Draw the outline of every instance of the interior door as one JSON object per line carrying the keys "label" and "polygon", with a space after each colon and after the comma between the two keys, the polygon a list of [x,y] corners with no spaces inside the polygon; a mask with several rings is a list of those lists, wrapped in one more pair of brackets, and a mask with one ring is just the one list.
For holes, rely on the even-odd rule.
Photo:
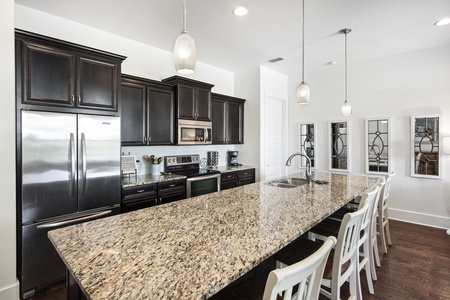
{"label": "interior door", "polygon": [[287,119],[285,105],[286,107],[286,100],[266,95],[265,98],[264,131],[264,170],[264,180],[270,180],[285,175],[285,167],[286,149],[286,136],[287,132],[285,123]]}

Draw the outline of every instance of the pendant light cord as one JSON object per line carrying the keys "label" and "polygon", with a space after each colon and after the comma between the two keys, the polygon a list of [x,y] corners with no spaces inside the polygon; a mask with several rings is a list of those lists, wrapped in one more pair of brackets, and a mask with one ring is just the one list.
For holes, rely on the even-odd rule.
{"label": "pendant light cord", "polygon": [[184,3],[183,21],[183,32],[186,32],[186,17],[187,13],[186,4],[186,0],[184,0],[183,4]]}
{"label": "pendant light cord", "polygon": [[302,84],[304,81],[304,68],[305,70],[304,63],[304,38],[305,18],[305,12],[304,3],[305,1],[303,0],[302,3]]}
{"label": "pendant light cord", "polygon": [[345,102],[347,102],[347,33],[348,33],[346,30],[345,35]]}

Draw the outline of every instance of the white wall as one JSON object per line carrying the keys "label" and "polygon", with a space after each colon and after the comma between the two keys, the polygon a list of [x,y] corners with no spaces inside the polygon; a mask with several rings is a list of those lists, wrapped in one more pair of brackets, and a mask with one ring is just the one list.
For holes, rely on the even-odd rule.
{"label": "white wall", "polygon": [[305,78],[311,89],[311,100],[307,106],[298,106],[295,101],[295,92],[299,82],[289,82],[290,103],[289,116],[290,153],[298,149],[299,141],[297,124],[301,121],[318,121],[317,137],[319,145],[318,154],[318,170],[328,170],[328,148],[327,125],[328,120],[350,120],[352,154],[351,159],[351,173],[364,173],[364,119],[370,117],[390,117],[391,125],[392,169],[396,171],[391,190],[390,209],[390,217],[428,225],[446,228],[450,227],[450,156],[443,156],[443,180],[411,178],[410,173],[410,116],[431,113],[442,113],[443,121],[441,131],[444,135],[450,135],[450,45],[439,47],[392,56],[359,64],[348,64],[348,99],[353,108],[353,115],[348,118],[341,116],[341,106],[344,100],[344,70],[342,65],[328,66],[315,73],[307,74]]}
{"label": "white wall", "polygon": [[260,67],[244,70],[235,73],[235,96],[246,99],[244,107],[244,144],[237,147],[239,152],[239,161],[248,165],[257,166],[256,171],[256,181],[260,180],[259,172],[260,156],[260,106]]}
{"label": "white wall", "polygon": [[244,145],[238,146],[238,150],[242,150],[239,155],[239,160],[246,164],[256,166],[256,181],[264,180],[264,170],[262,158],[264,157],[264,150],[262,146],[264,145],[264,98],[266,94],[279,99],[287,99],[288,95],[287,88],[288,80],[287,76],[274,71],[262,66],[235,72],[235,92],[236,96],[246,99],[244,119]]}
{"label": "white wall", "polygon": [[19,299],[19,287],[16,278],[16,222],[15,213],[16,209],[15,190],[15,101],[14,52],[14,0],[2,0],[0,4],[0,60],[2,63],[2,78],[0,82],[0,137],[3,145],[0,149],[0,184],[1,197],[0,198],[0,271],[0,299]]}

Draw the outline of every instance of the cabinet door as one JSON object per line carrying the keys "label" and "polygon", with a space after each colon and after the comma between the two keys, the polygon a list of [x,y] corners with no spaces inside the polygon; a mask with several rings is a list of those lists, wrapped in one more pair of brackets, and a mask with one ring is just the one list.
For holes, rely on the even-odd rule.
{"label": "cabinet door", "polygon": [[183,179],[181,180],[176,180],[158,183],[158,195],[160,204],[163,204],[180,200],[186,198],[186,189],[185,180]]}
{"label": "cabinet door", "polygon": [[148,145],[174,145],[174,115],[173,117],[174,105],[173,90],[171,89],[158,88],[157,86],[152,86],[148,88],[147,98],[148,100]]}
{"label": "cabinet door", "polygon": [[253,183],[255,183],[255,169],[247,169],[249,170],[238,171],[238,179],[239,177],[238,184],[241,185],[245,185]]}
{"label": "cabinet door", "polygon": [[178,104],[178,118],[191,120],[195,120],[196,108],[195,89],[194,87],[181,84],[178,84],[177,92]]}
{"label": "cabinet door", "polygon": [[146,87],[144,84],[140,84],[123,79],[121,89],[122,94],[121,99],[122,104],[121,107],[121,142],[123,146],[138,146],[146,144],[146,109],[145,105],[146,101]]}
{"label": "cabinet door", "polygon": [[226,144],[226,102],[221,99],[217,99],[213,98],[211,102],[212,110],[211,108],[212,114],[212,144]]}
{"label": "cabinet door", "polygon": [[196,89],[196,104],[197,106],[195,114],[197,120],[202,121],[211,121],[211,89],[207,89],[198,87]]}
{"label": "cabinet door", "polygon": [[243,144],[244,108],[244,99],[237,98],[219,94],[212,93],[211,101],[212,105],[212,127],[213,131],[212,136],[212,144]]}
{"label": "cabinet door", "polygon": [[243,114],[243,109],[244,105],[243,102],[239,102],[229,101],[228,104],[228,111],[227,118],[228,116],[227,133],[227,144],[243,144],[243,119],[244,121]]}
{"label": "cabinet door", "polygon": [[70,107],[74,105],[75,69],[75,55],[68,51],[24,41],[22,45],[22,70],[17,70],[22,73],[23,94],[22,101],[23,104],[48,105],[69,106]]}
{"label": "cabinet door", "polygon": [[221,174],[221,190],[224,190],[237,187],[238,185],[238,176],[237,172],[227,172]]}
{"label": "cabinet door", "polygon": [[78,62],[78,69],[77,88],[78,94],[77,99],[79,107],[100,109],[104,110],[117,111],[118,101],[118,84],[120,76],[120,68],[118,64],[113,61],[106,58],[88,57],[80,56]]}

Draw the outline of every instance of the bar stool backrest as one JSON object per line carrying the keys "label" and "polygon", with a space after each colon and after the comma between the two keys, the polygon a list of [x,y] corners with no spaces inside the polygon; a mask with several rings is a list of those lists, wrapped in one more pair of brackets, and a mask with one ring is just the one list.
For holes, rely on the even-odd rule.
{"label": "bar stool backrest", "polygon": [[[270,272],[266,283],[263,300],[276,300],[279,293],[284,293],[284,300],[297,299],[318,299],[320,291],[322,277],[327,260],[330,252],[336,243],[336,237],[330,236],[318,250],[308,257],[294,264],[281,269],[277,269]],[[293,288],[298,285],[298,290],[293,296],[292,294]]]}

